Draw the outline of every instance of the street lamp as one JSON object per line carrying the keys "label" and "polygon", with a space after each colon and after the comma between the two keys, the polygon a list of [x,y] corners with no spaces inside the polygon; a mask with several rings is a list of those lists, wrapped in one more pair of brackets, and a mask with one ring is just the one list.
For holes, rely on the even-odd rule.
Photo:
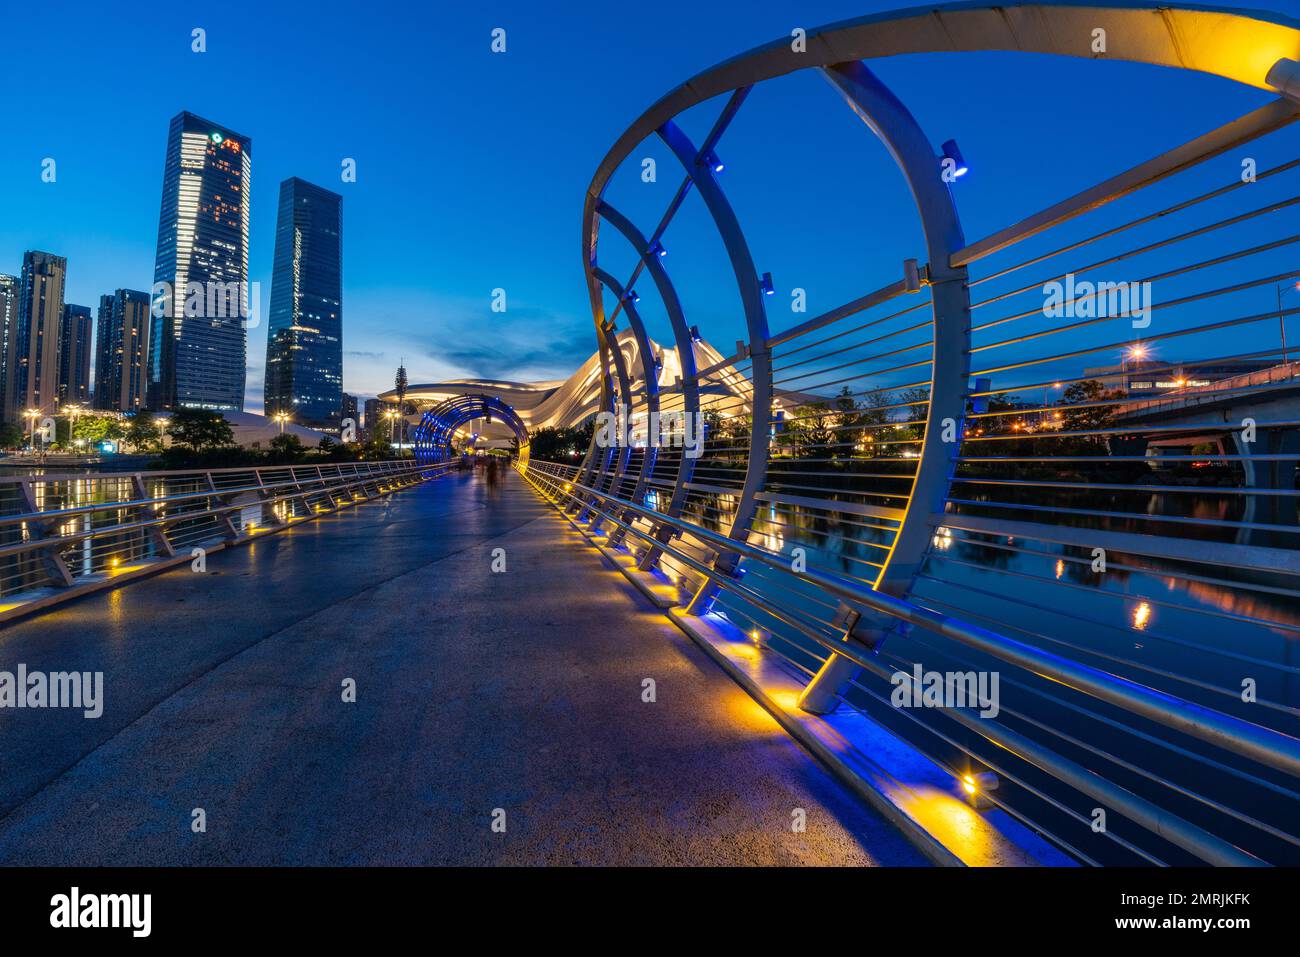
{"label": "street lamp", "polygon": [[1044,411],[1039,415],[1040,422],[1044,420],[1047,415],[1046,407],[1051,405],[1049,397],[1049,389],[1053,391],[1057,390],[1061,388],[1061,382],[1055,382],[1049,386],[1044,384],[1043,391],[1043,401]]}
{"label": "street lamp", "polygon": [[23,414],[25,418],[29,419],[29,440],[32,448],[35,449],[35,421],[41,414],[39,409],[29,408]]}
{"label": "street lamp", "polygon": [[1124,392],[1129,395],[1132,391],[1127,373],[1129,361],[1140,362],[1147,357],[1149,349],[1143,344],[1139,342],[1129,347],[1122,355],[1121,369]]}
{"label": "street lamp", "polygon": [[76,404],[65,407],[65,411],[69,414],[69,441],[72,445],[75,435],[75,425],[77,417],[83,410],[81,406]]}
{"label": "street lamp", "polygon": [[279,426],[279,434],[283,435],[285,424],[289,419],[289,415],[284,412],[278,412],[273,415],[274,420],[278,422]]}
{"label": "street lamp", "polygon": [[390,446],[394,444],[395,440],[396,420],[398,413],[394,410],[389,409],[383,415],[389,420]]}

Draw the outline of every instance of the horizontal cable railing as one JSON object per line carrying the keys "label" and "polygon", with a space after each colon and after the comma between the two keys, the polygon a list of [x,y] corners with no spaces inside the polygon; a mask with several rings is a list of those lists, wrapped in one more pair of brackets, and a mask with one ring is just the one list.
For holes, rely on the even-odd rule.
{"label": "horizontal cable railing", "polygon": [[[852,579],[815,569],[795,570],[788,561],[764,548],[726,538],[577,483],[578,468],[532,460],[523,474],[562,509],[586,508],[645,545],[653,525],[666,521],[679,535],[716,551],[731,551],[748,562],[751,576],[717,576],[706,559],[675,542],[665,547],[682,564],[717,582],[726,593],[771,623],[754,640],[810,675],[830,652],[851,658],[865,670],[846,698],[860,707],[867,698],[889,708],[869,678],[889,684],[895,674],[911,674],[912,659],[894,652],[895,638],[875,649],[836,633],[830,620],[841,601],[911,627],[910,634],[951,640],[979,657],[996,659],[1017,672],[1003,678],[1024,687],[1045,681],[1063,687],[1090,706],[1072,705],[1077,711],[1107,718],[1111,730],[1129,734],[1152,748],[1163,748],[1287,802],[1297,797],[1289,786],[1259,775],[1275,775],[1280,782],[1300,778],[1300,740],[1019,641],[980,625],[875,591]],[[967,764],[944,761],[958,777],[969,771],[971,757],[1047,801],[1053,801],[1085,823],[1091,819],[1041,791],[1031,775],[1012,761],[1096,800],[1196,859],[1217,864],[1259,864],[1262,859],[1234,842],[1168,809],[1172,795],[1295,849],[1297,843],[1282,821],[1269,822],[1266,815],[1245,812],[1140,765],[1126,762],[1098,746],[1015,712],[1010,720],[992,721],[969,710],[947,708],[920,714],[893,709],[916,723],[920,730],[966,752]],[[1092,765],[1098,758],[1125,762],[1130,775],[1166,793],[1157,799],[1098,773]],[[1111,833],[1113,842],[1151,863],[1166,863],[1119,830]],[[1188,740],[1246,760],[1254,769],[1192,753]],[[1004,757],[985,760],[965,743],[973,734]],[[1058,737],[1057,748],[1046,748],[1018,728],[1017,724]],[[822,601],[795,600],[801,585],[812,589]],[[769,573],[758,580],[752,574],[757,566]],[[791,634],[806,640],[800,646],[789,643]],[[1069,756],[1076,749],[1087,762]],[[942,727],[939,716],[956,726]],[[1085,860],[1088,853],[1072,847]]]}
{"label": "horizontal cable railing", "polygon": [[41,475],[0,477],[0,611],[18,610],[32,597],[75,592],[78,585],[97,583],[185,555],[194,548],[247,539],[430,478],[455,465],[423,466],[406,460],[218,469]]}

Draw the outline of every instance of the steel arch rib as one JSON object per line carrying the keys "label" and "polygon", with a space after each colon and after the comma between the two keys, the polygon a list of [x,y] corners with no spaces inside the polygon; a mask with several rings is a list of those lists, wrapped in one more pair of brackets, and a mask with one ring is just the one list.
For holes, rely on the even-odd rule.
{"label": "steel arch rib", "polygon": [[850,106],[887,148],[904,176],[913,195],[926,242],[934,326],[931,384],[925,436],[908,506],[876,586],[880,590],[902,597],[908,592],[930,543],[937,517],[943,514],[962,433],[969,374],[970,310],[966,267],[950,267],[949,256],[965,244],[950,187],[941,180],[936,152],[910,111],[863,63],[856,61],[827,68],[824,73]]}
{"label": "steel arch rib", "polygon": [[[587,272],[589,281],[595,286],[594,306],[597,329],[598,350],[601,368],[601,411],[613,412],[613,390],[611,381],[609,349],[602,331],[604,327],[603,308],[599,286],[589,265]],[[578,475],[578,485],[594,488],[598,477],[602,477],[607,465],[607,450],[598,449],[595,428]],[[585,504],[576,510],[580,521],[588,511]],[[575,496],[576,501],[585,503],[585,497],[580,494]],[[598,459],[605,459],[597,470]]]}
{"label": "steel arch rib", "polygon": [[[1265,80],[1269,68],[1281,57],[1296,58],[1300,51],[1300,21],[1268,12],[1128,0],[1117,0],[1102,6],[1080,3],[955,3],[892,11],[838,22],[807,31],[805,53],[793,52],[788,36],[755,48],[697,74],[654,103],[618,139],[598,167],[588,191],[588,203],[598,200],[614,171],[640,143],[668,121],[698,103],[755,83],[802,70],[901,54],[993,51],[1042,53],[1093,59],[1092,29],[1104,28],[1112,44],[1105,58],[1202,71],[1272,92]],[[583,234],[594,243],[596,237],[589,231]]]}
{"label": "steel arch rib", "polygon": [[446,400],[424,414],[414,432],[415,458],[424,465],[447,460],[452,454],[451,442],[457,429],[463,424],[476,418],[485,418],[496,415],[512,429],[520,443],[521,451],[528,443],[527,429],[513,408],[499,399],[482,395],[459,395]]}
{"label": "steel arch rib", "polygon": [[[699,386],[693,339],[675,288],[659,256],[652,253],[648,241],[635,225],[607,202],[602,200],[595,211],[622,234],[632,246],[652,277],[668,315],[682,374],[683,412],[692,421],[698,421],[700,411]],[[682,452],[672,494],[663,513],[670,517],[680,516],[687,493],[686,484],[691,481],[696,460]],[[639,567],[647,570],[656,563],[661,553],[660,549],[651,547],[640,560]],[[655,540],[666,543],[672,536],[672,529],[662,524],[654,533]]]}
{"label": "steel arch rib", "polygon": [[[618,340],[616,329],[611,325],[602,326],[602,333],[607,343],[618,382],[617,400],[614,404],[615,422],[622,418],[618,413],[623,409],[630,407],[631,380],[627,370],[627,364]],[[617,491],[622,482],[630,457],[631,449],[627,443],[619,441],[606,451],[606,462],[613,461],[617,464],[610,473],[608,486],[604,486],[604,476],[601,477],[601,491],[617,496]],[[602,523],[601,519],[598,515],[592,521],[590,527],[592,531],[598,530]],[[593,432],[593,444],[597,440],[601,431],[598,427]]]}
{"label": "steel arch rib", "polygon": [[[644,324],[634,303],[626,298],[626,291],[616,279],[603,269],[596,267],[595,274],[614,294],[624,305],[624,311],[636,341],[640,360],[647,415],[657,417],[659,410],[658,364],[653,352]],[[648,440],[643,455],[637,481],[631,495],[631,501],[640,504],[644,497],[646,486],[657,459],[657,444]],[[626,529],[619,528],[610,533],[609,545],[616,545],[625,537]],[[624,518],[629,524],[633,518],[628,512]]]}
{"label": "steel arch rib", "polygon": [[[699,153],[683,131],[669,120],[657,132],[682,165],[710,214],[722,240],[736,279],[748,333],[751,365],[751,432],[746,474],[728,537],[739,541],[747,538],[755,507],[757,494],[765,481],[770,438],[771,396],[772,384],[767,321],[760,282],[748,245],[733,209],[717,181],[713,170],[699,161]],[[716,592],[718,585],[706,579],[687,609],[694,610]],[[737,563],[733,554],[719,559],[718,568],[729,572]]]}
{"label": "steel arch rib", "polygon": [[[940,178],[936,152],[910,111],[861,61],[855,61],[825,68],[823,72],[851,108],[886,147],[909,185],[921,223],[929,259],[928,279],[931,290],[933,331],[930,395],[922,449],[907,506],[875,586],[879,590],[903,598],[910,591],[944,512],[962,436],[969,382],[970,310],[967,268],[950,266],[950,255],[963,247],[964,240],[951,190]],[[835,709],[840,691],[859,669],[851,660],[832,654],[805,688],[798,703],[806,710],[822,713]]]}

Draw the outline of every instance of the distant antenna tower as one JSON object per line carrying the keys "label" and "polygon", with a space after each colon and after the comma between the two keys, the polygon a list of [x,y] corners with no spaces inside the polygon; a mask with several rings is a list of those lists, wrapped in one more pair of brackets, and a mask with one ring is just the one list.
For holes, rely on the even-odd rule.
{"label": "distant antenna tower", "polygon": [[403,357],[400,361],[395,378],[395,388],[397,393],[401,426],[401,443],[404,447],[406,443],[407,422],[406,417],[406,396],[408,385],[408,378]]}

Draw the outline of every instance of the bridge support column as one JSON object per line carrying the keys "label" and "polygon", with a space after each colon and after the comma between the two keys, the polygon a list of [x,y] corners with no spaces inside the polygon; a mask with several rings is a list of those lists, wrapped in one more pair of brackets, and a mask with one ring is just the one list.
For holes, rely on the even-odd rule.
{"label": "bridge support column", "polygon": [[[1253,443],[1243,442],[1240,431],[1234,430],[1231,434],[1236,451],[1241,455],[1246,487],[1264,492],[1294,492],[1296,488],[1297,460],[1256,460],[1254,456],[1300,454],[1300,429],[1290,427],[1260,428]],[[1291,493],[1247,495],[1242,521],[1253,524],[1293,526],[1300,532],[1297,522],[1297,497]],[[1294,536],[1268,529],[1242,528],[1238,534],[1239,544],[1266,546],[1293,546],[1293,542],[1283,541]]]}

